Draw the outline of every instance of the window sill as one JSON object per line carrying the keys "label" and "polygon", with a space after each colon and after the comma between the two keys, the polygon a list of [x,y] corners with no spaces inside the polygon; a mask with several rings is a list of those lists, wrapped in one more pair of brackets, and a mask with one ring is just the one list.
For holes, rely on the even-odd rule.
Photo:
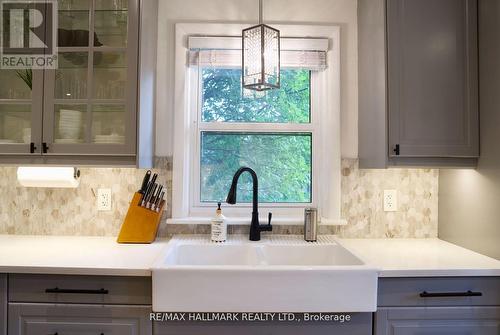
{"label": "window sill", "polygon": [[[181,218],[173,218],[167,219],[167,224],[210,224],[211,218],[209,217],[183,217]],[[304,217],[281,217],[279,218],[273,218],[271,223],[274,225],[304,225]],[[250,225],[251,221],[250,218],[234,217],[226,217],[226,223],[229,225]],[[336,220],[327,220],[323,219],[319,224],[322,225],[346,225],[347,221],[342,219]],[[267,224],[267,217],[259,217],[260,224]]]}

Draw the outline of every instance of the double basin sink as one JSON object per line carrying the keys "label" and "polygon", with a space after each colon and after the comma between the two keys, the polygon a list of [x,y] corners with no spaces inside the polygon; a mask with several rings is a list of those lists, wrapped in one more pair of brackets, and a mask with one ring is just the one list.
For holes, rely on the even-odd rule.
{"label": "double basin sink", "polygon": [[243,236],[232,236],[229,241],[222,243],[213,243],[205,236],[185,237],[179,236],[172,239],[163,255],[153,267],[153,311],[158,312],[365,312],[376,311],[377,289],[377,270],[364,264],[361,260],[345,248],[332,236],[321,236],[317,242],[308,243],[295,236],[269,236],[258,242],[250,242]]}

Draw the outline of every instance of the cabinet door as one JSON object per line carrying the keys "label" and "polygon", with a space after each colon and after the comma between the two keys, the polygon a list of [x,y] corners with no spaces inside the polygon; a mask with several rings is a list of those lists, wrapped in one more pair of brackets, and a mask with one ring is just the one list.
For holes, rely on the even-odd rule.
{"label": "cabinet door", "polygon": [[151,322],[149,320],[150,307],[128,306],[82,305],[44,304],[9,304],[9,334],[26,335],[45,335],[59,334],[64,335],[90,334],[101,335],[99,334],[114,335],[150,335],[152,332]]}
{"label": "cabinet door", "polygon": [[6,275],[0,274],[0,335],[7,335],[7,279]]}
{"label": "cabinet door", "polygon": [[387,0],[388,88],[389,138],[389,157],[475,157],[479,156],[477,53],[477,0]]}
{"label": "cabinet door", "polygon": [[500,307],[395,307],[393,308],[379,308],[375,316],[375,335],[498,335],[500,332]]}
{"label": "cabinet door", "polygon": [[[43,87],[43,70],[11,69],[0,69],[0,154],[11,155],[28,155],[40,153],[42,129],[42,109]],[[32,152],[30,143],[34,142],[33,151]]]}
{"label": "cabinet door", "polygon": [[43,141],[48,145],[47,155],[135,155],[136,149],[137,75],[138,47],[138,0],[78,0],[70,1],[59,1],[58,14],[58,70],[45,70],[44,87],[44,124]]}

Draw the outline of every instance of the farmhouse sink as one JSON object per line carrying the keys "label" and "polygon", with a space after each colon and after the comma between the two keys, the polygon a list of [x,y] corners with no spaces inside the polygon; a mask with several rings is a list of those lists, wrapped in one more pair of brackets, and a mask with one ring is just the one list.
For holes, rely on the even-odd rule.
{"label": "farmhouse sink", "polygon": [[316,243],[305,242],[298,236],[271,236],[256,242],[247,241],[245,236],[230,236],[230,240],[222,244],[212,243],[207,236],[178,236],[170,241],[165,253],[153,267],[153,311],[158,312],[372,312],[376,310],[377,283],[377,270],[367,266],[358,258],[339,244],[334,236],[321,236]]}

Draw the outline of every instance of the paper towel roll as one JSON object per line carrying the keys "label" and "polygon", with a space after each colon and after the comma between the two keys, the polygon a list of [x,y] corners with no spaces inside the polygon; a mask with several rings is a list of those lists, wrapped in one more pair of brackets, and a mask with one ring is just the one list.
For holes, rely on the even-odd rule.
{"label": "paper towel roll", "polygon": [[79,172],[76,168],[70,167],[19,167],[17,171],[17,178],[20,184],[25,187],[66,188],[74,188],[78,187],[80,181]]}

